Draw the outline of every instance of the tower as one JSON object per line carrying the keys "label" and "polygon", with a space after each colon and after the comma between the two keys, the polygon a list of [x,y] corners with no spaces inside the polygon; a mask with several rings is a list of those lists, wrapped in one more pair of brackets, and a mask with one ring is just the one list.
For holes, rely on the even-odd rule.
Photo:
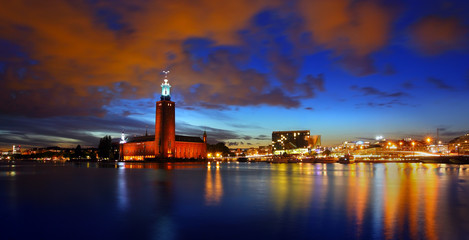
{"label": "tower", "polygon": [[203,142],[206,143],[207,143],[207,136],[206,131],[204,131],[203,138]]}
{"label": "tower", "polygon": [[175,151],[175,103],[171,101],[170,90],[171,86],[168,82],[168,75],[169,71],[164,71],[165,77],[164,82],[161,86],[162,90],[160,101],[156,102],[155,132],[155,156],[166,158],[174,157]]}

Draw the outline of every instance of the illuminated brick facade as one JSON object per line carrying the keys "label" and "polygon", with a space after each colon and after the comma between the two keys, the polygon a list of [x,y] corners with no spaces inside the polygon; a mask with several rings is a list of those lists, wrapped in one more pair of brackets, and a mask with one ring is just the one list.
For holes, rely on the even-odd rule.
{"label": "illuminated brick facade", "polygon": [[203,136],[203,140],[199,137],[195,137],[175,135],[175,103],[171,101],[170,92],[170,86],[166,77],[164,82],[162,85],[162,91],[161,100],[156,103],[155,130],[155,135],[136,137],[125,143],[122,143],[120,148],[121,156],[121,160],[127,161],[134,160],[141,160],[159,158],[185,158],[206,159],[206,132]]}
{"label": "illuminated brick facade", "polygon": [[165,101],[158,101],[156,104],[155,130],[155,144],[157,152],[154,154],[162,157],[167,158],[174,157],[175,147],[175,103],[171,101],[163,100]]}
{"label": "illuminated brick facade", "polygon": [[152,141],[138,142],[131,142],[124,144],[121,145],[121,151],[123,154],[123,158],[121,159],[125,161],[134,160],[143,160],[146,158],[155,158],[155,142],[153,139]]}
{"label": "illuminated brick facade", "polygon": [[[176,135],[175,156],[177,158],[205,158],[206,154],[206,142],[204,141],[200,141],[201,139],[197,137],[193,137],[181,136]],[[204,139],[206,138],[206,134],[204,132]]]}

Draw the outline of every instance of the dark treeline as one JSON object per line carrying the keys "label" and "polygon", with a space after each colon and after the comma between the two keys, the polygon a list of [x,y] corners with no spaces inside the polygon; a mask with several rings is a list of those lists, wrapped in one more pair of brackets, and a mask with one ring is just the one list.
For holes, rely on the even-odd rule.
{"label": "dark treeline", "polygon": [[216,144],[207,144],[207,153],[211,153],[212,155],[217,153],[221,153],[224,156],[230,156],[231,154],[230,149],[222,142],[220,142]]}

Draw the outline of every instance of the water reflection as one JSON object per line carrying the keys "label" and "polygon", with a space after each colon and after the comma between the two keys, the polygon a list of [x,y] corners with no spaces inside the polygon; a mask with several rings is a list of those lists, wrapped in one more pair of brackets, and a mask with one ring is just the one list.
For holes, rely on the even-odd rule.
{"label": "water reflection", "polygon": [[276,211],[279,214],[286,214],[286,212],[294,214],[299,212],[309,210],[313,189],[314,179],[306,175],[312,171],[312,165],[309,164],[305,165],[300,165],[276,164],[271,167],[274,171],[272,174],[270,182],[270,187],[272,194],[271,198]]}
{"label": "water reflection", "polygon": [[213,176],[212,171],[212,167],[210,163],[208,163],[207,168],[205,186],[205,204],[208,205],[219,205],[223,195],[223,186],[220,171],[220,163],[218,162],[217,161],[214,167],[215,169],[215,176]]}
{"label": "water reflection", "polygon": [[124,168],[120,168],[118,171],[117,184],[117,192],[118,208],[123,211],[125,211],[127,209],[128,201],[127,182],[126,177],[126,172]]}
{"label": "water reflection", "polygon": [[[20,231],[26,225],[36,234],[43,234],[31,238],[47,239],[52,234],[73,232],[79,226],[100,226],[98,230],[84,227],[77,234],[76,239],[93,238],[138,239],[189,239],[195,236],[201,239],[325,239],[465,239],[469,233],[469,168],[462,165],[403,163],[369,164],[362,163],[346,165],[338,164],[291,164],[239,163],[183,164],[131,163],[106,164],[82,163],[66,165],[17,165],[0,168],[0,198],[1,226],[12,231],[5,238],[29,238]],[[48,226],[62,226],[53,230]]]}
{"label": "water reflection", "polygon": [[[419,202],[423,201],[425,203],[420,206],[423,205],[425,209],[423,210],[425,214],[424,221],[425,230],[425,234],[428,239],[437,239],[437,229],[436,220],[437,216],[438,196],[438,182],[440,179],[437,174],[432,171],[432,167],[431,166],[427,169],[428,173],[425,179],[420,178],[421,182],[424,186],[423,190],[423,194],[421,194],[422,198],[413,200]],[[417,223],[414,224],[417,225]]]}
{"label": "water reflection", "polygon": [[[354,237],[359,238],[377,237],[387,239],[439,239],[442,235],[441,231],[452,228],[449,223],[438,221],[440,215],[448,215],[442,204],[450,205],[458,203],[444,202],[449,199],[440,196],[450,196],[455,193],[445,192],[448,177],[467,177],[468,170],[464,166],[426,165],[418,163],[403,163],[369,164],[360,163],[352,165],[326,164],[302,164],[294,165],[282,164],[272,165],[271,187],[273,206],[276,212],[283,216],[299,215],[311,208],[320,215],[332,214],[347,215],[348,228],[353,228]],[[468,191],[465,179],[458,183],[464,183],[464,189]],[[333,211],[326,214],[324,210]]]}

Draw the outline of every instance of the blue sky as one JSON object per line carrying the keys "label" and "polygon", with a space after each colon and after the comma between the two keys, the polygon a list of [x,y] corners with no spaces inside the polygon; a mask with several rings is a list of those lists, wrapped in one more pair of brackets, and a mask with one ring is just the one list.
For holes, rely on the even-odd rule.
{"label": "blue sky", "polygon": [[176,104],[176,129],[179,134],[200,135],[207,130],[210,143],[222,141],[231,147],[247,147],[269,144],[272,130],[311,130],[312,134],[321,134],[324,145],[334,145],[346,140],[382,136],[394,138],[434,136],[438,127],[444,140],[448,140],[468,132],[469,108],[468,94],[469,86],[469,4],[465,1],[358,1],[341,0],[321,1],[234,1],[226,3],[219,1],[105,1],[97,0],[78,3],[74,1],[53,1],[47,6],[31,1],[5,3],[0,12],[0,114],[0,148],[9,148],[16,143],[25,146],[96,146],[101,136],[108,135],[118,138],[123,128],[130,136],[153,132],[156,101],[159,97],[164,70],[169,69],[173,100]]}

